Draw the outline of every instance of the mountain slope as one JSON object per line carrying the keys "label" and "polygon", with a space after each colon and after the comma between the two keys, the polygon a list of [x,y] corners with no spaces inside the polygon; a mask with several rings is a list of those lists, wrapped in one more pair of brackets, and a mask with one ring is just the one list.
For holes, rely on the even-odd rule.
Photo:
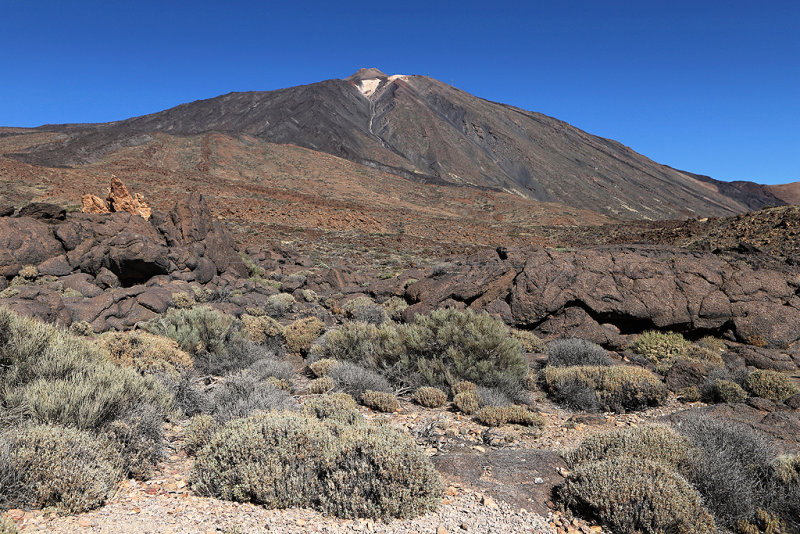
{"label": "mountain slope", "polygon": [[155,132],[184,136],[216,132],[251,135],[263,141],[297,145],[325,152],[420,182],[455,185],[510,192],[533,200],[557,202],[626,219],[660,219],[707,215],[729,215],[783,202],[761,186],[748,189],[687,173],[654,162],[615,141],[593,136],[552,117],[484,100],[425,76],[388,76],[376,69],[363,69],[349,78],[266,92],[234,93],[186,104],[154,114],[100,125],[53,125],[39,129],[62,134],[57,141],[19,152],[11,156],[28,163],[53,166],[71,166],[91,163],[109,152],[149,142]]}

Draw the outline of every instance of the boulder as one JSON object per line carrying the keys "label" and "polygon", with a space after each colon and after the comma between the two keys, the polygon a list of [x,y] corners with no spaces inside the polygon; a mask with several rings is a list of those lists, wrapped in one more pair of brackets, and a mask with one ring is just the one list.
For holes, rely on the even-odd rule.
{"label": "boulder", "polygon": [[54,237],[50,227],[38,220],[27,218],[14,218],[2,217],[0,221],[0,276],[10,277],[16,275],[24,265],[37,265],[64,252],[60,242]]}
{"label": "boulder", "polygon": [[17,217],[26,217],[39,220],[63,220],[66,215],[66,210],[60,206],[54,204],[41,202],[33,202],[22,208],[17,215]]}

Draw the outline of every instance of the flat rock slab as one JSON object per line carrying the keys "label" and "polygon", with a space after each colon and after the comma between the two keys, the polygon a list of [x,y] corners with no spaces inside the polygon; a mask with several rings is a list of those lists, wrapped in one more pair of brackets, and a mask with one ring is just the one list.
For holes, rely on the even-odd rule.
{"label": "flat rock slab", "polygon": [[458,453],[448,453],[432,458],[436,468],[447,480],[484,493],[518,508],[545,516],[550,510],[547,505],[551,498],[552,489],[562,483],[564,479],[556,469],[566,467],[564,460],[555,451],[526,449],[489,450],[485,453],[472,452]]}

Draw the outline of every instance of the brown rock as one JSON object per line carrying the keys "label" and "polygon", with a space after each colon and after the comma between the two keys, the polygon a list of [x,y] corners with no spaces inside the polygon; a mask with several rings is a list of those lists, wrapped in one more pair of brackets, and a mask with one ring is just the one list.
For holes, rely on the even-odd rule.
{"label": "brown rock", "polygon": [[86,194],[81,197],[82,205],[81,211],[84,213],[93,214],[101,214],[110,213],[110,209],[104,200],[95,195],[90,194]]}
{"label": "brown rock", "polygon": [[37,265],[63,252],[62,246],[54,236],[49,225],[30,218],[6,218],[0,218],[0,276],[10,277],[16,275],[24,265]]}
{"label": "brown rock", "polygon": [[21,209],[17,215],[17,217],[28,217],[33,219],[46,220],[64,220],[66,213],[65,209],[60,206],[51,203],[39,202],[32,202]]}
{"label": "brown rock", "polygon": [[143,217],[146,220],[150,218],[152,212],[145,202],[141,194],[137,193],[132,196],[120,179],[116,177],[112,177],[111,184],[106,200],[111,211],[116,212],[126,212]]}

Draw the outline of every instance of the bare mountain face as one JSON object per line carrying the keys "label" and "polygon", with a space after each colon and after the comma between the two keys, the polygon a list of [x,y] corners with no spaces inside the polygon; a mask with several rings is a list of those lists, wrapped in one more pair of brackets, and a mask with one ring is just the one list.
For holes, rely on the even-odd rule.
{"label": "bare mountain face", "polygon": [[425,76],[386,75],[377,69],[363,69],[349,77],[268,92],[234,93],[186,104],[154,114],[105,124],[47,125],[38,130],[61,133],[56,142],[46,143],[11,155],[16,159],[32,164],[51,166],[76,166],[94,162],[110,152],[151,142],[155,133],[187,136],[217,132],[251,136],[271,143],[292,144],[327,153],[415,181],[509,192],[528,199],[560,203],[624,219],[664,219],[741,213],[767,206],[786,203],[769,188],[748,182],[734,185],[660,165],[615,141],[591,135],[554,118],[479,98]]}

